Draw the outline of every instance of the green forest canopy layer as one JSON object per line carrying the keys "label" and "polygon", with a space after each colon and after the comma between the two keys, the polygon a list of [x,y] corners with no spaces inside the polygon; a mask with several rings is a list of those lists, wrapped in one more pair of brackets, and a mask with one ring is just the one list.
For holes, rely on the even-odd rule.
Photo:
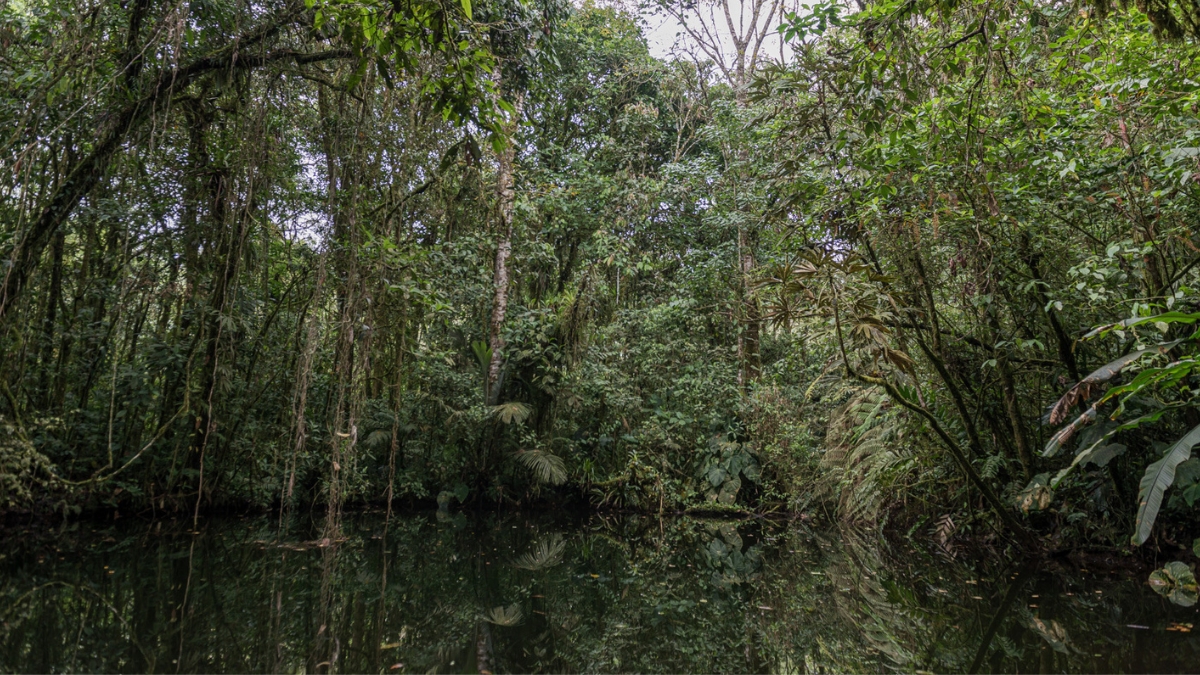
{"label": "green forest canopy layer", "polygon": [[[437,497],[441,503],[569,500],[639,509],[797,509],[824,502],[850,523],[936,522],[940,531],[1054,532],[1067,540],[1184,542],[1200,493],[1196,361],[1200,137],[1195,7],[1186,1],[1119,7],[1033,0],[819,4],[792,12],[765,0],[745,0],[767,19],[706,61],[653,59],[633,15],[618,9],[541,0],[375,2],[24,0],[0,8],[0,253],[0,507],[10,510],[320,504]],[[761,33],[781,30],[786,59],[761,54]]]}

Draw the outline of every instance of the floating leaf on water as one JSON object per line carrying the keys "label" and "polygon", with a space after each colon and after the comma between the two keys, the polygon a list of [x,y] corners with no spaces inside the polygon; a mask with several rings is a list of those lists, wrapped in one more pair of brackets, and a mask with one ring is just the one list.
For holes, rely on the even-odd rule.
{"label": "floating leaf on water", "polygon": [[1173,603],[1185,607],[1189,607],[1197,603],[1198,595],[1197,583],[1193,572],[1187,564],[1179,561],[1168,562],[1162,569],[1150,573],[1149,584],[1153,590]]}

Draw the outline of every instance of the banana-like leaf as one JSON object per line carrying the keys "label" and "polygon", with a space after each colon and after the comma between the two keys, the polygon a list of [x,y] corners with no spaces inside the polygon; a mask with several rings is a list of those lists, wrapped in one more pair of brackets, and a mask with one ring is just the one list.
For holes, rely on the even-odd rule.
{"label": "banana-like leaf", "polygon": [[1091,463],[1101,467],[1105,466],[1114,458],[1126,452],[1126,445],[1114,443],[1105,443],[1106,439],[1101,439],[1078,454],[1070,465],[1060,471],[1051,482],[1051,487],[1056,488],[1063,479],[1073,470],[1077,467]]}
{"label": "banana-like leaf", "polygon": [[1055,403],[1051,410],[1049,417],[1050,424],[1055,425],[1060,424],[1066,420],[1071,409],[1081,402],[1088,399],[1096,385],[1110,380],[1130,365],[1142,357],[1149,354],[1165,354],[1183,340],[1177,340],[1129,353],[1095,370],[1074,386]]}
{"label": "banana-like leaf", "polygon": [[1075,420],[1055,433],[1047,443],[1042,453],[1044,457],[1051,457],[1055,455],[1068,443],[1078,430],[1095,420],[1098,414],[1097,406],[1093,405],[1086,410]]}
{"label": "banana-like leaf", "polygon": [[523,450],[516,453],[516,458],[526,467],[532,471],[538,482],[555,485],[560,485],[565,482],[568,476],[565,463],[561,457],[542,450]]}
{"label": "banana-like leaf", "polygon": [[1190,458],[1192,447],[1200,442],[1200,424],[1191,430],[1176,442],[1161,459],[1148,466],[1139,486],[1139,505],[1132,542],[1134,546],[1143,544],[1150,536],[1154,522],[1160,509],[1162,500],[1167,489],[1173,484],[1177,465]]}
{"label": "banana-like leaf", "polygon": [[1102,396],[1101,401],[1105,402],[1117,397],[1122,398],[1117,410],[1113,415],[1114,418],[1123,412],[1127,402],[1143,390],[1152,386],[1159,389],[1172,387],[1185,378],[1191,375],[1192,371],[1199,365],[1194,359],[1189,358],[1173,362],[1161,368],[1148,368],[1142,371],[1127,384],[1111,388]]}
{"label": "banana-like leaf", "polygon": [[492,407],[492,413],[505,424],[520,423],[529,417],[532,411],[530,407],[523,403],[519,402],[511,401]]}

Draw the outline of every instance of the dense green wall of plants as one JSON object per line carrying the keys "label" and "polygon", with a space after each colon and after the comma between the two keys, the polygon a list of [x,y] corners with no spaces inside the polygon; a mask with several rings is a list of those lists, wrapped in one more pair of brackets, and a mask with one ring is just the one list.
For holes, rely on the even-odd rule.
{"label": "dense green wall of plants", "polygon": [[0,9],[0,225],[0,387],[0,508],[18,511],[99,507],[181,510],[422,499],[451,503],[571,502],[650,510],[827,508],[841,520],[963,533],[1049,533],[1062,540],[1183,542],[1200,489],[1200,459],[1190,459],[1187,430],[1199,423],[1191,374],[1200,269],[1197,56],[1187,3],[1119,9],[1061,2],[820,4],[779,14],[785,54],[736,77],[709,61],[652,58],[636,19],[622,9],[509,0],[453,3],[81,3],[12,1]]}

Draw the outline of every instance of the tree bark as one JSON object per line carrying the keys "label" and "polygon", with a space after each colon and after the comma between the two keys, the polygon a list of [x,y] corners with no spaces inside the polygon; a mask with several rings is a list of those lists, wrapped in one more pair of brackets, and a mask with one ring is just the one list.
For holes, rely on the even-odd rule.
{"label": "tree bark", "polygon": [[498,156],[497,196],[500,237],[497,248],[494,270],[494,296],[489,327],[489,346],[491,350],[491,358],[488,369],[486,397],[489,405],[497,405],[500,394],[499,379],[504,359],[504,342],[502,332],[507,310],[510,281],[508,263],[512,248],[512,221],[515,202],[514,172],[515,156],[515,143],[514,134],[523,111],[524,93],[514,95],[514,112],[507,125],[506,134],[509,140]]}

